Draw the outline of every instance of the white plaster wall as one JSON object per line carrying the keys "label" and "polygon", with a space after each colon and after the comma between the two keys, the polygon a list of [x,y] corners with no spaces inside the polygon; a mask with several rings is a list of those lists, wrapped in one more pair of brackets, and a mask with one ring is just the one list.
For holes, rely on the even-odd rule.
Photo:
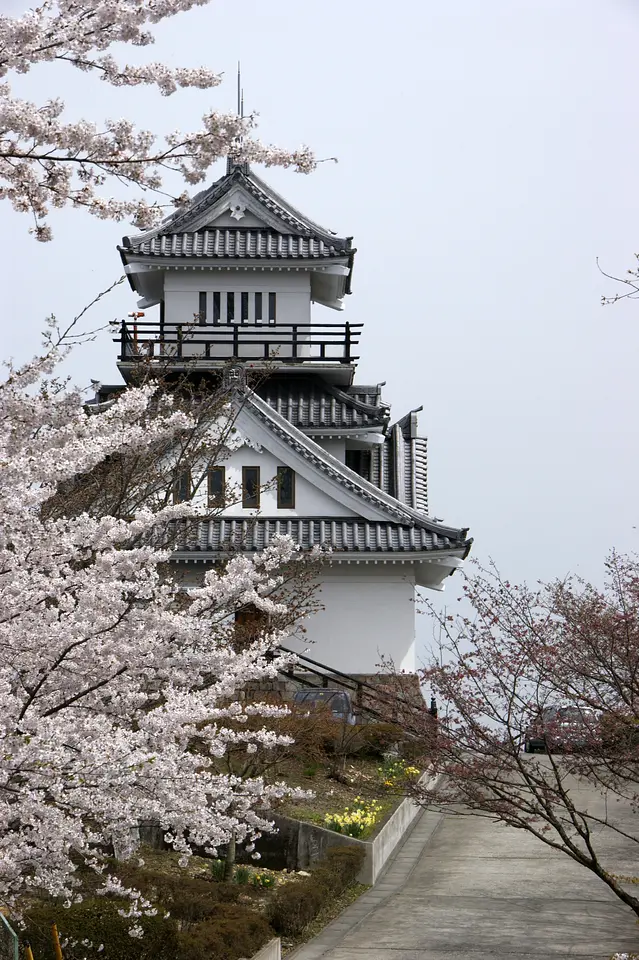
{"label": "white plaster wall", "polygon": [[333,440],[311,437],[316,443],[330,454],[341,462],[345,464],[345,451],[346,443],[345,439],[337,439]]}
{"label": "white plaster wall", "polygon": [[335,564],[322,575],[318,597],[324,608],[304,623],[306,634],[292,637],[290,641],[291,648],[315,660],[347,673],[379,673],[380,653],[391,658],[397,668],[413,672],[415,668],[415,631],[414,574],[411,565],[357,565]]}
{"label": "white plaster wall", "polygon": [[[277,467],[287,465],[264,449],[259,452],[247,444],[229,454],[225,459],[216,461],[217,465],[224,466],[226,470],[227,499],[233,498],[236,502],[230,503],[221,514],[226,517],[251,517],[258,516],[290,518],[301,517],[354,517],[354,513],[296,473],[295,480],[295,509],[278,509],[276,481]],[[241,501],[242,466],[260,466],[260,482],[262,487],[259,510],[242,508]],[[206,506],[207,492],[206,483],[203,481],[193,500]]]}
{"label": "white plaster wall", "polygon": [[[240,303],[238,293],[263,291],[263,318],[268,326],[268,292],[275,292],[277,296],[276,321],[283,323],[310,323],[310,272],[250,271],[234,271],[214,268],[209,270],[167,271],[164,279],[165,321],[172,323],[191,323],[194,314],[199,312],[199,291],[208,292],[208,317],[212,319],[213,313],[212,293],[219,290],[222,294],[222,322],[226,322],[226,292],[236,292],[235,313],[239,316]],[[253,298],[249,296],[249,311],[253,309]],[[249,312],[249,322],[254,322],[254,316]]]}

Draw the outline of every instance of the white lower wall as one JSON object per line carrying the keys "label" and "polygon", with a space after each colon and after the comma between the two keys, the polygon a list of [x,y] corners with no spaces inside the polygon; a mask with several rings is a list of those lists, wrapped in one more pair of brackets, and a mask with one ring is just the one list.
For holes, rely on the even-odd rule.
{"label": "white lower wall", "polygon": [[380,673],[381,655],[391,658],[396,668],[415,672],[415,627],[414,576],[411,566],[334,564],[322,574],[318,599],[324,607],[304,623],[306,635],[290,639],[291,648],[329,666],[347,673]]}

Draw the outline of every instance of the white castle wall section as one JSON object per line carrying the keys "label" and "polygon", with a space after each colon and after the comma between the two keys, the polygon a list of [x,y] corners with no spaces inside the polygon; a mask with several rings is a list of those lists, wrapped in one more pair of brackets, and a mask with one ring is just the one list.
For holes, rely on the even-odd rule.
{"label": "white castle wall section", "polygon": [[[276,322],[285,324],[292,323],[311,323],[311,297],[310,274],[306,272],[255,271],[211,269],[191,271],[170,270],[166,272],[164,282],[165,310],[165,320],[170,323],[192,323],[194,314],[199,313],[199,293],[203,291],[208,293],[208,317],[212,318],[212,293],[219,290],[222,294],[222,322],[226,322],[225,309],[226,292],[263,292],[264,325],[267,326],[268,293],[275,292],[277,300]],[[236,295],[236,317],[239,317],[239,303]],[[253,298],[249,296],[249,310],[253,311]],[[254,322],[254,316],[249,312],[249,322]]]}
{"label": "white castle wall section", "polygon": [[307,633],[291,639],[291,648],[315,660],[347,673],[379,673],[381,655],[392,659],[397,669],[415,672],[415,579],[411,565],[335,564],[326,568],[321,578],[318,597],[324,608],[304,623]]}
{"label": "white castle wall section", "polygon": [[[246,445],[232,452],[224,459],[216,460],[216,464],[225,467],[227,490],[227,505],[221,515],[225,517],[252,517],[261,516],[288,519],[299,517],[355,517],[354,513],[336,500],[332,498],[296,473],[295,478],[295,509],[279,509],[277,505],[277,489],[276,484],[277,468],[285,465],[272,454],[264,449],[258,451]],[[262,487],[259,510],[244,508],[241,502],[242,468],[246,467],[260,467],[260,482]],[[205,479],[194,495],[194,503],[205,505],[207,496]]]}
{"label": "white castle wall section", "polygon": [[313,438],[317,444],[342,463],[345,463],[345,457],[346,441],[343,439],[335,439]]}

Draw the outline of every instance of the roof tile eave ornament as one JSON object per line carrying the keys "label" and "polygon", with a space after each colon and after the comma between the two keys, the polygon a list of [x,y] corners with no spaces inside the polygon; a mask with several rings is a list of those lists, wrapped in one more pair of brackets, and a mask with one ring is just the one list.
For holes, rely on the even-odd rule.
{"label": "roof tile eave ornament", "polygon": [[252,407],[257,416],[307,460],[314,460],[317,466],[339,484],[366,501],[375,505],[390,515],[392,521],[416,526],[461,545],[466,545],[468,528],[455,528],[446,526],[432,519],[426,515],[404,504],[360,476],[330,454],[274,410],[269,404],[252,391],[248,390],[238,394],[239,404]]}

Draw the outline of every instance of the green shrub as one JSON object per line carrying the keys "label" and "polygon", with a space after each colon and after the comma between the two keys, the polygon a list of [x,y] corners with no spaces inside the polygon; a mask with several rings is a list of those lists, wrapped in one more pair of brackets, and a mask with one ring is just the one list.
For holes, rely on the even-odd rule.
{"label": "green shrub", "polygon": [[329,848],[324,859],[315,866],[310,876],[301,881],[284,885],[277,890],[269,908],[269,916],[274,929],[283,935],[298,936],[328,902],[341,894],[355,879],[361,868],[366,852],[360,847],[343,847]]}
{"label": "green shrub", "polygon": [[221,904],[217,907],[215,916],[178,935],[178,949],[173,960],[236,960],[252,956],[275,935],[266,918],[239,904]]}
{"label": "green shrub", "polygon": [[[119,915],[118,909],[127,910],[130,905],[128,901],[100,897],[93,899],[88,899],[67,909],[58,903],[48,902],[32,907],[25,916],[26,929],[23,935],[24,939],[29,941],[38,960],[56,960],[50,932],[52,923],[56,923],[61,941],[66,943],[63,947],[64,960],[83,960],[88,956],[98,957],[102,960],[178,960],[178,936],[177,923],[174,918],[165,918],[161,911],[154,917],[138,918],[145,935],[141,939],[131,937],[128,932],[134,920]],[[93,943],[93,949],[81,944],[82,939]],[[97,952],[100,944],[104,944],[103,951]]]}
{"label": "green shrub", "polygon": [[330,872],[340,887],[340,893],[355,880],[362,867],[365,856],[365,850],[358,846],[337,846],[331,848],[327,851],[326,856],[315,869],[314,873],[315,877],[319,871]]}
{"label": "green shrub", "polygon": [[384,754],[391,746],[402,741],[405,736],[400,726],[389,723],[372,723],[366,725],[361,728],[361,736],[363,741],[362,752],[374,758],[382,758]]}
{"label": "green shrub", "polygon": [[211,864],[211,878],[215,881],[220,882],[224,880],[225,868],[225,861],[218,859],[214,859]]}
{"label": "green shrub", "polygon": [[302,881],[289,884],[279,888],[270,905],[269,915],[273,927],[280,934],[291,936],[298,936],[305,928],[317,915],[330,897],[330,892],[324,884],[316,882],[313,878],[309,877]]}
{"label": "green shrub", "polygon": [[235,867],[234,876],[234,882],[240,885],[244,885],[248,883],[251,875],[251,872],[247,866],[239,865]]}
{"label": "green shrub", "polygon": [[[142,938],[131,937],[128,932],[133,921],[118,914],[119,909],[127,909],[129,902],[102,897],[76,904],[66,911],[60,904],[48,903],[32,908],[25,918],[26,924],[24,939],[28,939],[38,960],[55,960],[50,934],[51,923],[56,922],[62,942],[65,960],[164,960],[237,960],[251,956],[275,935],[263,916],[240,904],[214,903],[214,913],[197,923],[189,923],[181,931],[176,917],[165,918],[161,909],[156,917],[143,917],[138,920],[145,934]],[[82,940],[92,941],[92,948],[82,944]],[[105,945],[98,953],[99,944]]]}
{"label": "green shrub", "polygon": [[118,867],[117,873],[124,884],[139,890],[151,902],[161,904],[176,919],[186,923],[195,923],[206,919],[216,911],[219,902],[236,901],[240,893],[231,883],[213,883],[207,878],[194,878],[186,874],[170,875],[143,869],[126,864]]}

